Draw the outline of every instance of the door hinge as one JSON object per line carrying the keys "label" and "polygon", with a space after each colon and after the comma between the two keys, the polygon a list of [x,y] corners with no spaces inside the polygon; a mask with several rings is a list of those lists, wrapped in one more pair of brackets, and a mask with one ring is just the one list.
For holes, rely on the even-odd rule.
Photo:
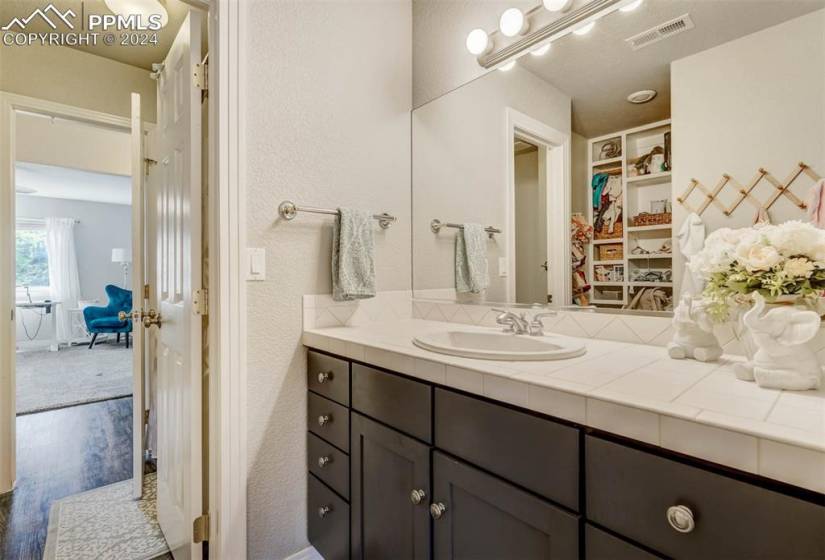
{"label": "door hinge", "polygon": [[193,523],[193,539],[195,544],[205,542],[209,540],[209,531],[210,521],[209,514],[207,513],[195,519]]}
{"label": "door hinge", "polygon": [[193,297],[193,304],[194,310],[197,315],[204,316],[208,316],[208,289],[201,289],[195,290]]}
{"label": "door hinge", "polygon": [[147,284],[145,284],[143,290],[143,298],[147,300],[150,298],[150,286]]}
{"label": "door hinge", "polygon": [[150,412],[148,409],[146,410],[144,410],[143,419],[143,423],[144,425],[148,425],[149,424]]}
{"label": "door hinge", "polygon": [[199,63],[194,65],[193,74],[193,81],[195,86],[202,91],[206,91],[208,88],[208,67],[206,63]]}

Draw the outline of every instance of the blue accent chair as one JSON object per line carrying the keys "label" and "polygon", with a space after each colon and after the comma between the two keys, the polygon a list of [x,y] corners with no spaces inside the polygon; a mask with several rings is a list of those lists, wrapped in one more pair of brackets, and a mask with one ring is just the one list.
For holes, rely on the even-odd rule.
{"label": "blue accent chair", "polygon": [[108,305],[104,307],[88,307],[83,310],[87,331],[93,336],[88,349],[93,348],[100,333],[117,333],[117,343],[120,343],[121,334],[125,334],[126,349],[130,348],[130,335],[133,327],[131,318],[121,322],[117,315],[122,311],[128,313],[132,312],[132,292],[113,285],[106,285],[105,291],[109,299]]}

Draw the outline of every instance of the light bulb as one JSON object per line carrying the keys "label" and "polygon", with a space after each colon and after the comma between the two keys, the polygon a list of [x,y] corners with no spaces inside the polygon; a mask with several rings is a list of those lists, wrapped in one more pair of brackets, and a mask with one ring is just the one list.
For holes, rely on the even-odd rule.
{"label": "light bulb", "polygon": [[506,72],[512,69],[516,65],[516,61],[515,60],[511,60],[511,61],[499,67],[498,69],[503,72]]}
{"label": "light bulb", "polygon": [[551,43],[548,43],[544,45],[531,51],[530,50],[530,54],[536,57],[539,57],[545,55],[549,51],[551,47]]}
{"label": "light bulb", "polygon": [[564,10],[568,9],[573,0],[543,0],[543,4],[546,9],[552,12],[564,11]]}
{"label": "light bulb", "polygon": [[473,29],[468,35],[466,41],[466,47],[469,52],[474,55],[480,55],[486,53],[492,45],[489,39],[487,32],[482,29]]}
{"label": "light bulb", "polygon": [[624,12],[629,12],[634,10],[641,6],[644,0],[636,0],[618,9],[621,11]]}
{"label": "light bulb", "polygon": [[575,35],[583,36],[590,32],[595,26],[595,21],[592,21],[573,31]]}
{"label": "light bulb", "polygon": [[526,31],[527,25],[522,11],[517,8],[511,8],[504,11],[500,18],[499,27],[502,34],[508,37],[513,37]]}

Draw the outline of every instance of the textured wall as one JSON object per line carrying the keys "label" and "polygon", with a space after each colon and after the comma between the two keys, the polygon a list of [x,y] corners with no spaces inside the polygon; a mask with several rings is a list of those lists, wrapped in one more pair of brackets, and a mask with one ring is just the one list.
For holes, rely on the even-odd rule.
{"label": "textured wall", "polygon": [[149,71],[112,60],[66,47],[25,46],[0,48],[0,90],[107,113],[128,117],[131,110],[130,93],[136,92],[141,94],[143,116],[145,121],[156,122],[156,82],[149,77]]}
{"label": "textured wall", "polygon": [[245,1],[248,22],[246,108],[248,245],[267,249],[267,281],[248,285],[248,422],[249,426],[248,547],[250,559],[278,559],[306,547],[306,408],[305,353],[300,343],[302,323],[302,294],[330,293],[331,216],[303,214],[290,223],[278,222],[277,206],[283,199],[293,199],[296,203],[326,207],[353,206],[394,213],[400,221],[387,231],[376,230],[378,287],[382,290],[410,289],[410,128],[411,88],[411,4],[406,1],[358,2]]}
{"label": "textured wall", "polygon": [[[678,232],[688,212],[674,200],[687,188],[691,178],[695,178],[711,189],[725,172],[747,186],[761,165],[782,182],[801,160],[807,163],[821,176],[825,176],[825,17],[825,9],[814,12],[674,62],[671,67],[672,101],[674,232]],[[708,232],[721,227],[744,227],[752,224],[755,212],[753,204],[744,201],[733,216],[727,217],[712,204],[702,215]],[[805,214],[783,195],[770,210],[772,222],[778,223],[793,219],[805,219]],[[790,189],[804,200],[812,181],[803,175]],[[776,190],[765,180],[752,193],[764,202]],[[735,198],[736,189],[728,186],[722,192],[721,201],[728,207]],[[682,258],[674,260],[674,279],[681,281]],[[688,201],[696,209],[702,199],[697,190]],[[714,87],[700,87],[711,83]]]}

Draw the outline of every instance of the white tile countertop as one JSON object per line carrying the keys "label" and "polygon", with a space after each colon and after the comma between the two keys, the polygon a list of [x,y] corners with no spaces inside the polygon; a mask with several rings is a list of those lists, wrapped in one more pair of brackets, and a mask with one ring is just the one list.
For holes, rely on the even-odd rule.
{"label": "white tile countertop", "polygon": [[411,342],[414,336],[438,330],[490,330],[487,328],[418,319],[401,319],[354,326],[304,329],[304,345],[446,386],[452,387],[738,469],[825,494],[825,390],[798,392],[770,390],[736,379],[731,366],[737,358],[725,356],[717,363],[670,359],[663,347],[593,339],[580,339],[587,347],[586,355],[561,361],[525,362],[490,361],[448,356],[420,349]]}

